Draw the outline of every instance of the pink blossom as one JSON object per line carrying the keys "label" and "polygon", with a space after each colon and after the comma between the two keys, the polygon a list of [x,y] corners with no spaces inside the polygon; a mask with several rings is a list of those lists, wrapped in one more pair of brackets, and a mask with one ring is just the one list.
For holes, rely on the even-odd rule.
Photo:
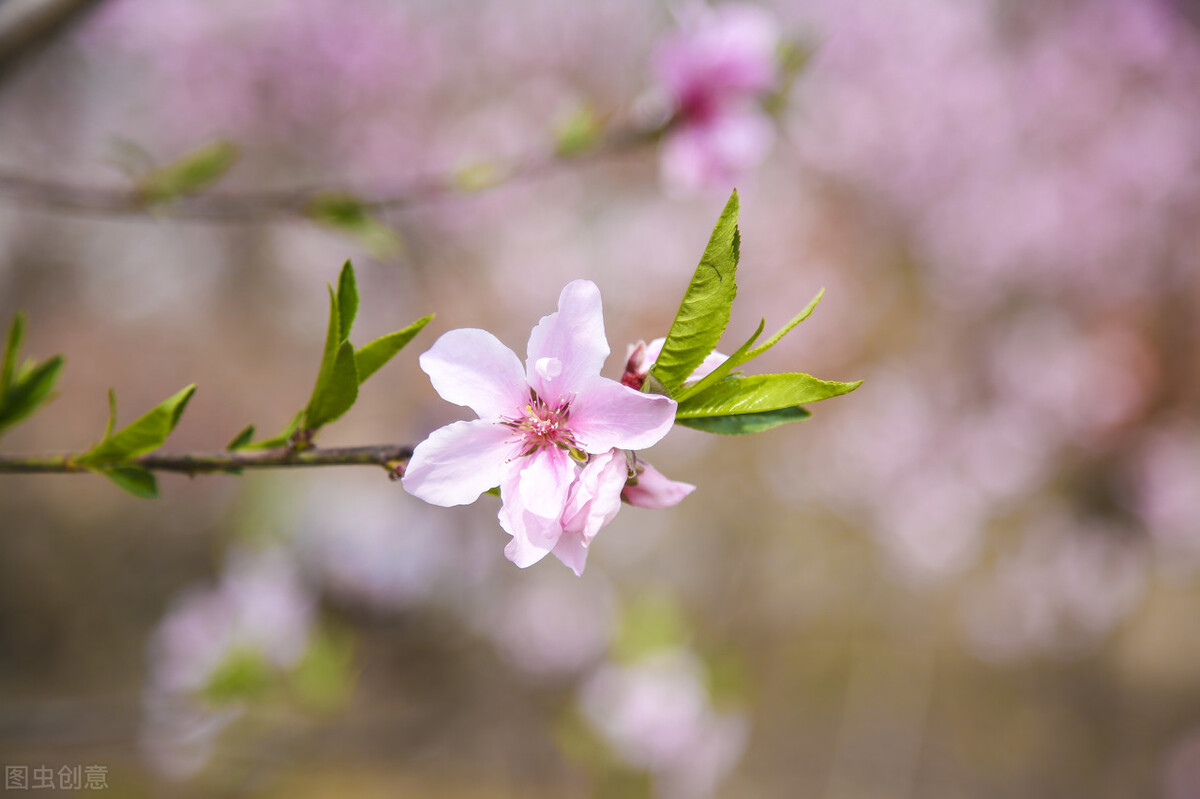
{"label": "pink blossom", "polygon": [[454,423],[435,431],[416,447],[402,483],[411,494],[441,507],[468,504],[497,485],[503,502],[498,520],[512,538],[505,550],[506,557],[524,569],[551,552],[578,573],[582,571],[589,541],[618,511],[620,490],[629,474],[619,450],[639,450],[658,442],[673,425],[676,403],[668,397],[642,393],[599,375],[609,349],[605,336],[599,290],[588,280],[570,282],[559,297],[558,311],[542,318],[530,335],[524,369],[517,356],[490,333],[473,328],[448,331],[418,361],[439,394],[448,401],[472,408],[480,418]]}
{"label": "pink blossom", "polygon": [[686,192],[706,187],[726,188],[765,157],[774,137],[772,126],[759,104],[758,98],[777,83],[776,51],[780,37],[775,22],[766,11],[750,5],[732,4],[694,16],[683,30],[663,41],[655,54],[655,65],[660,83],[674,104],[675,126],[663,142],[661,166],[664,180],[670,188]]}

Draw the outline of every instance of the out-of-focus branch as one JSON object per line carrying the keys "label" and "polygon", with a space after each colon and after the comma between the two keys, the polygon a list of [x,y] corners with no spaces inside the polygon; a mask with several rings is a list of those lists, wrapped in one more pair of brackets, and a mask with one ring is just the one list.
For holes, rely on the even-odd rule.
{"label": "out-of-focus branch", "polygon": [[332,184],[273,190],[238,192],[209,192],[160,202],[136,187],[106,187],[37,178],[19,172],[0,169],[0,201],[80,215],[133,216],[147,214],[188,221],[224,223],[243,223],[283,217],[314,218],[333,196],[353,197],[356,207],[368,213],[399,210],[459,195],[465,195],[546,173],[556,169],[653,143],[661,135],[663,127],[609,133],[579,152],[558,149],[507,164],[484,164],[483,175],[470,175],[463,172],[417,177],[396,187],[371,194]]}
{"label": "out-of-focus branch", "polygon": [[70,455],[30,456],[0,455],[0,473],[78,473],[104,468],[139,467],[146,470],[182,473],[190,475],[229,472],[251,469],[359,465],[383,466],[394,479],[402,476],[404,467],[412,454],[412,447],[403,445],[372,445],[354,447],[297,449],[286,447],[267,450],[243,450],[197,453],[154,453],[99,467],[90,468],[79,463]]}
{"label": "out-of-focus branch", "polygon": [[104,0],[4,0],[0,5],[0,76],[21,58],[46,43],[86,12],[99,5]]}

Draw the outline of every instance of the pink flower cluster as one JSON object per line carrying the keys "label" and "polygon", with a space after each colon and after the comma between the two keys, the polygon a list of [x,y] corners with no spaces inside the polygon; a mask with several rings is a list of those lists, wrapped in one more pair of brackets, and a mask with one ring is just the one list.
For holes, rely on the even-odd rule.
{"label": "pink flower cluster", "polygon": [[684,193],[707,187],[727,190],[737,178],[762,160],[775,137],[769,118],[763,113],[759,98],[778,84],[776,49],[780,40],[777,24],[765,10],[751,5],[731,4],[694,15],[680,31],[662,42],[655,53],[655,68],[659,82],[674,102],[675,126],[663,141],[661,166],[663,179],[669,188]]}
{"label": "pink flower cluster", "polygon": [[438,506],[466,505],[498,485],[502,502],[499,523],[512,538],[505,550],[506,557],[524,569],[551,552],[577,574],[583,573],[589,545],[599,530],[615,517],[622,501],[657,509],[676,504],[695,487],[669,480],[632,454],[659,441],[674,424],[676,402],[665,396],[646,394],[599,375],[608,352],[598,288],[588,280],[575,280],[562,290],[557,312],[542,318],[529,336],[526,365],[492,334],[475,328],[446,332],[418,361],[439,394],[447,401],[472,408],[480,418],[456,422],[435,431],[415,449],[402,483],[412,495]]}

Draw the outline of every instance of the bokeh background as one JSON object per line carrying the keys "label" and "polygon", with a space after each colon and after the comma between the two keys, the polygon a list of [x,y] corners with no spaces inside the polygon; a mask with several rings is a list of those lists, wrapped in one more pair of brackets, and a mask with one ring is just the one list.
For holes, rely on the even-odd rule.
{"label": "bokeh background", "polygon": [[[724,438],[679,428],[648,454],[660,471],[699,488],[674,510],[625,509],[597,538],[582,579],[551,558],[523,571],[504,560],[494,497],[451,511],[427,507],[371,467],[161,480],[162,499],[139,501],[97,476],[4,476],[0,481],[0,764],[54,770],[52,795],[71,795],[70,768],[101,766],[111,796],[768,797],[1200,797],[1200,6],[1190,0],[775,0],[754,7],[786,64],[738,107],[757,124],[733,134],[736,168],[679,174],[681,125],[567,159],[563,131],[655,130],[673,109],[662,44],[699,26],[704,12],[682,3],[425,0],[98,0],[57,4],[64,24],[0,40],[0,172],[88,188],[130,186],[131,176],[220,137],[238,145],[239,159],[212,195],[331,184],[373,198],[449,176],[451,188],[378,214],[392,234],[332,227],[293,215],[196,222],[164,208],[126,214],[68,212],[0,185],[0,317],[27,310],[31,355],[67,355],[57,400],[0,441],[5,453],[82,451],[102,434],[111,385],[126,422],[191,381],[200,387],[167,449],[218,449],[250,421],[273,433],[306,401],[324,337],[327,282],[353,257],[363,298],[355,337],[360,343],[436,311],[433,325],[364,388],[358,405],[321,435],[321,444],[414,443],[462,413],[437,398],[415,359],[440,333],[459,327],[486,327],[517,351],[568,280],[586,276],[600,285],[612,354],[605,373],[619,377],[628,343],[664,335],[725,198],[736,182],[742,200],[740,292],[724,350],[733,350],[764,316],[773,330],[826,287],[818,312],[753,367],[867,381],[856,393],[815,406],[813,419],[750,438]],[[15,26],[23,0],[2,0],[0,22]],[[713,33],[700,52],[736,46]]]}

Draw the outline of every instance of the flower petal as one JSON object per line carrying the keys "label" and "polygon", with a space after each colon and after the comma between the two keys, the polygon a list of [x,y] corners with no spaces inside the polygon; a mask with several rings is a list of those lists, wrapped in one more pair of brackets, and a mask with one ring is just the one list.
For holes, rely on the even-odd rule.
{"label": "flower petal", "polygon": [[477,413],[480,418],[490,420],[512,415],[519,408],[528,402],[528,387],[519,357],[492,334],[483,330],[467,328],[447,331],[419,359],[420,366],[429,376],[434,388],[442,398],[452,403],[469,407]]}
{"label": "flower petal", "polygon": [[[610,349],[605,336],[600,293],[595,284],[587,280],[574,280],[561,291],[557,311],[544,317],[532,331],[529,339],[526,364],[530,384],[547,401],[553,402],[559,397],[572,393],[586,379],[599,374]],[[540,361],[544,367],[552,362],[547,359],[555,359],[560,363],[552,370],[537,367]]]}
{"label": "flower petal", "polygon": [[585,567],[588,550],[588,545],[581,532],[564,531],[553,549],[553,554],[564,564],[570,568],[578,576],[582,576]]}
{"label": "flower petal", "polygon": [[674,423],[677,402],[665,396],[643,393],[606,378],[595,376],[580,386],[570,408],[570,427],[580,448],[591,454],[601,454],[613,448],[636,450],[647,448],[662,439]]}
{"label": "flower petal", "polygon": [[633,506],[651,509],[662,509],[674,506],[696,489],[694,485],[670,480],[647,463],[640,462],[642,468],[635,485],[626,485],[622,493],[622,498]]}
{"label": "flower petal", "polygon": [[[512,536],[504,551],[505,557],[520,568],[526,568],[541,560],[556,546],[559,539],[547,533],[557,532],[561,535],[561,529],[555,522],[537,517],[518,508],[515,514],[508,513],[506,508],[502,508],[498,518],[503,529]],[[546,544],[547,539],[551,539],[549,545]]]}
{"label": "flower petal", "polygon": [[628,471],[624,450],[614,449],[606,453],[592,457],[580,473],[572,488],[570,497],[563,515],[563,527],[566,532],[582,533],[582,544],[586,547],[600,529],[612,521],[620,509],[622,489],[627,479]]}
{"label": "flower petal", "polygon": [[526,511],[543,518],[557,520],[561,518],[571,486],[575,479],[579,468],[565,451],[556,447],[547,447],[514,462],[521,465],[517,485],[519,496],[506,495],[502,484],[502,497],[506,505],[517,501]]}
{"label": "flower petal", "polygon": [[513,432],[505,426],[483,420],[458,421],[436,430],[416,447],[406,469],[401,483],[409,493],[431,504],[446,507],[471,503],[482,493],[500,484],[504,465],[514,453],[514,445],[509,441]]}

